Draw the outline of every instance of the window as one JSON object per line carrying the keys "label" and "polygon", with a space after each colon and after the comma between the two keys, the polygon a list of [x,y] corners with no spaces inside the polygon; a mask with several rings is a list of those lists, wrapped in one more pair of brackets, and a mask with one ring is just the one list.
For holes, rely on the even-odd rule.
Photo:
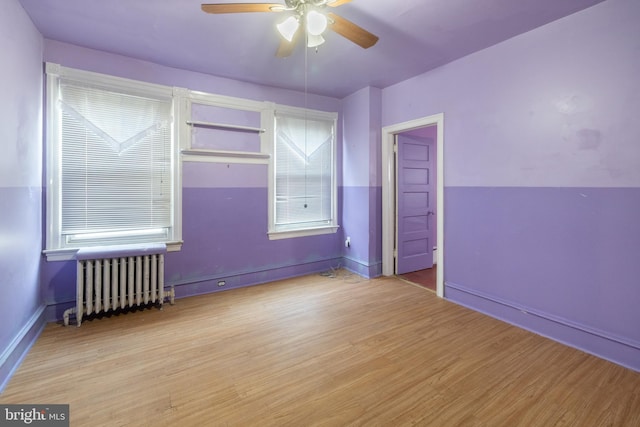
{"label": "window", "polygon": [[176,202],[177,184],[175,139],[174,137],[172,88],[159,86],[65,68],[47,63],[48,84],[47,173],[47,254],[89,246],[151,242],[174,242],[180,239],[179,206]]}
{"label": "window", "polygon": [[270,198],[271,204],[270,238],[274,239],[319,234],[332,233],[337,230],[336,203],[335,153],[336,149],[336,114],[290,108],[286,110],[278,108],[274,117],[275,126]]}

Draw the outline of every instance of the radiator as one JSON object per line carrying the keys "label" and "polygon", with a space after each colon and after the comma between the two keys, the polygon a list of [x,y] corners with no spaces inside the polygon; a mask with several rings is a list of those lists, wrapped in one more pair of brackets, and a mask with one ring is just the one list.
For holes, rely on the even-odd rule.
{"label": "radiator", "polygon": [[65,326],[68,326],[70,314],[75,314],[78,327],[82,324],[82,316],[153,304],[157,304],[161,309],[166,297],[174,304],[174,290],[164,291],[164,255],[167,247],[163,244],[151,244],[149,245],[131,245],[81,249],[76,254],[77,265],[76,288],[76,306],[65,311],[63,317]]}

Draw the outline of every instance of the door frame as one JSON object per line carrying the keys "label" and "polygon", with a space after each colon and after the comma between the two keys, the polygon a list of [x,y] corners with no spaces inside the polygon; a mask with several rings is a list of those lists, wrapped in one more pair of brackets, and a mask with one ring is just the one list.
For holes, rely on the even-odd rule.
{"label": "door frame", "polygon": [[437,264],[436,285],[436,292],[439,297],[444,297],[444,145],[444,112],[433,115],[389,126],[382,127],[382,154],[381,158],[382,170],[382,275],[391,276],[396,274],[394,252],[396,244],[396,218],[397,214],[396,195],[397,184],[396,179],[396,170],[394,150],[395,138],[397,134],[423,127],[437,125],[436,149],[437,153],[436,166],[437,183],[436,188],[437,211],[436,220],[436,245],[437,249],[436,260]]}

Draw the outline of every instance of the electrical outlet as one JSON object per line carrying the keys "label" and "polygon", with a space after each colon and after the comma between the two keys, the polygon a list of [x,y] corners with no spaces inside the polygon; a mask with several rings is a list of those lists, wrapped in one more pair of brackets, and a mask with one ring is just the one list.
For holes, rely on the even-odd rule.
{"label": "electrical outlet", "polygon": [[222,280],[220,280],[221,281],[218,281],[217,285],[219,286],[217,287],[222,287],[226,285],[226,281]]}
{"label": "electrical outlet", "polygon": [[345,247],[348,248],[350,247],[350,237],[347,237],[345,241]]}

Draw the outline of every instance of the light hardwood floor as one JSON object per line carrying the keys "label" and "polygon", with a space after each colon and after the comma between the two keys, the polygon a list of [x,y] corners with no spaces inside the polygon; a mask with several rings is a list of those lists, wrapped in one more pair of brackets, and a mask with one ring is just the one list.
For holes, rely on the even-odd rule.
{"label": "light hardwood floor", "polygon": [[182,299],[161,311],[153,309],[84,322],[80,328],[49,324],[1,396],[0,403],[69,403],[72,426],[341,426],[345,425],[368,426],[640,426],[640,374],[440,299],[428,291],[395,278],[367,280],[342,272],[335,279],[314,275],[259,286]]}

